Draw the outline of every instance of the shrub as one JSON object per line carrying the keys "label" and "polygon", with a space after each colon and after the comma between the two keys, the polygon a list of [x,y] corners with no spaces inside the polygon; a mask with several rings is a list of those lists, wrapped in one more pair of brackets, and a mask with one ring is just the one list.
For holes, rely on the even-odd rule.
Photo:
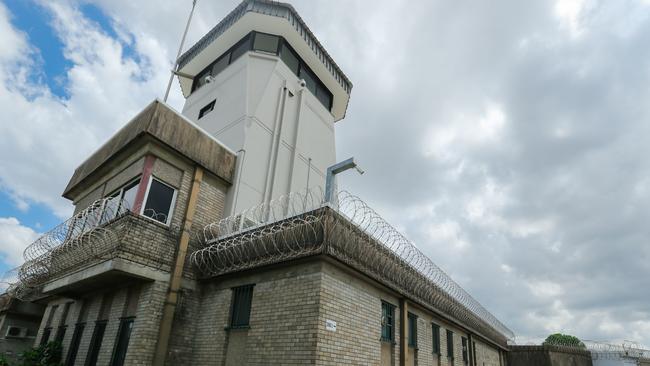
{"label": "shrub", "polygon": [[548,336],[543,344],[546,345],[551,345],[573,347],[585,349],[586,347],[584,343],[580,341],[577,337],[570,335],[563,334],[559,333],[555,333]]}
{"label": "shrub", "polygon": [[0,354],[0,366],[10,366],[10,365],[4,354]]}
{"label": "shrub", "polygon": [[62,345],[58,342],[48,342],[47,344],[25,351],[19,356],[23,366],[61,366],[62,354]]}

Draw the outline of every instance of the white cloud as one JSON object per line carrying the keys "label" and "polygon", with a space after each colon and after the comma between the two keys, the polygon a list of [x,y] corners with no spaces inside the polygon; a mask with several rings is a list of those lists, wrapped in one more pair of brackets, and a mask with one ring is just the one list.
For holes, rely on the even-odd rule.
{"label": "white cloud", "polygon": [[39,73],[39,65],[30,60],[39,54],[29,43],[29,36],[12,27],[6,7],[0,3],[0,39],[3,49],[10,50],[1,56],[0,107],[3,111],[3,120],[13,122],[0,124],[0,135],[4,137],[0,149],[0,183],[14,198],[20,208],[25,209],[28,202],[38,202],[49,205],[59,217],[64,218],[71,212],[70,203],[59,197],[75,167],[150,101],[163,93],[169,68],[165,48],[153,39],[144,40],[136,45],[136,56],[127,58],[124,51],[126,45],[108,35],[96,24],[90,21],[70,2],[42,2],[42,6],[51,14],[53,29],[64,45],[63,55],[73,64],[67,72],[69,98],[64,100],[52,94],[45,85],[31,81],[28,75]]}
{"label": "white cloud", "polygon": [[25,248],[39,237],[39,234],[30,228],[22,225],[15,217],[0,217],[0,254],[4,262],[14,267],[23,263],[23,259],[22,255]]}
{"label": "white cloud", "polygon": [[562,21],[564,25],[570,32],[573,37],[578,37],[583,30],[580,23],[580,16],[586,4],[586,0],[556,0],[554,9],[557,17]]}

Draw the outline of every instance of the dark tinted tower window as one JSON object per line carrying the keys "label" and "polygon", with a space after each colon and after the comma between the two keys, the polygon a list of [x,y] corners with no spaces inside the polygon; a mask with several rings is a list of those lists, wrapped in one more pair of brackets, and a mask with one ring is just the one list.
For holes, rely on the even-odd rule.
{"label": "dark tinted tower window", "polygon": [[254,42],[253,47],[254,50],[257,50],[270,53],[277,54],[278,50],[279,41],[279,37],[272,35],[261,33],[256,33]]}
{"label": "dark tinted tower window", "polygon": [[251,38],[252,37],[248,36],[238,44],[236,45],[232,51],[231,56],[230,63],[234,62],[237,59],[251,49]]}
{"label": "dark tinted tower window", "polygon": [[223,56],[220,59],[215,62],[211,70],[211,75],[214,76],[216,75],[222,71],[227,67],[229,63],[229,58],[230,56],[231,55],[227,54]]}
{"label": "dark tinted tower window", "polygon": [[298,58],[292,50],[285,44],[283,44],[282,50],[280,56],[282,60],[294,74],[298,75],[299,71],[300,62]]}

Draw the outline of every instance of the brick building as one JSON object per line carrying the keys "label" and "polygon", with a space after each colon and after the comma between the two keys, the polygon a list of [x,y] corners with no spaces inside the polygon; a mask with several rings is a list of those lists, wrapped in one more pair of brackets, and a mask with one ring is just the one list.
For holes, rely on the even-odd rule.
{"label": "brick building", "polygon": [[403,237],[357,198],[340,192],[328,200],[317,192],[325,188],[329,167],[335,164],[334,125],[345,116],[352,85],[291,5],[261,0],[245,0],[179,59],[177,73],[186,101],[182,113],[157,100],[150,104],[77,168],[63,194],[76,206],[74,216],[29,246],[11,294],[47,305],[34,343],[58,340],[63,344],[66,365],[265,365],[269,364],[370,365],[505,365],[506,344],[512,333]]}

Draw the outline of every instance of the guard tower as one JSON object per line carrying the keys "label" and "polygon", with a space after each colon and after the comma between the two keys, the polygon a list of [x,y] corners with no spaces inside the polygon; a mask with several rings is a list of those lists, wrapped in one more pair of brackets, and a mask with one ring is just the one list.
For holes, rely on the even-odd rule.
{"label": "guard tower", "polygon": [[182,113],[238,154],[235,184],[228,194],[226,215],[267,202],[290,192],[324,187],[326,169],[336,161],[334,124],[345,116],[352,85],[291,5],[266,0],[248,0],[243,2],[184,54],[179,59],[179,80],[186,100]]}

